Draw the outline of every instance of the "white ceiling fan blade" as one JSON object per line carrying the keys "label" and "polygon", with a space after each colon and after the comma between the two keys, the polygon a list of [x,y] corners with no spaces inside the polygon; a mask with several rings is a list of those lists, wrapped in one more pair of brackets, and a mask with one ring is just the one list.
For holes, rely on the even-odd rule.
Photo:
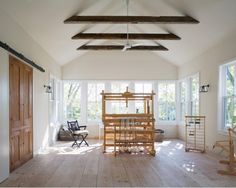
{"label": "white ceiling fan blade", "polygon": [[126,51],[127,49],[127,47],[125,45],[124,48],[123,47],[122,52]]}

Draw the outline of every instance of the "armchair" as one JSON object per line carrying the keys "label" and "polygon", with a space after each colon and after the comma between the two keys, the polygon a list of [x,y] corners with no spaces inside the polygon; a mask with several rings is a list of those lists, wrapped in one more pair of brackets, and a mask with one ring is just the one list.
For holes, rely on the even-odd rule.
{"label": "armchair", "polygon": [[[79,147],[80,147],[80,145],[84,142],[88,147],[89,145],[86,140],[85,140],[89,133],[87,129],[86,131],[87,126],[79,126],[79,124],[77,120],[73,121],[67,121],[68,126],[68,130],[69,130],[74,141],[74,144],[73,142],[72,147],[76,145]],[[80,137],[83,139],[81,140],[79,144],[78,142]]]}

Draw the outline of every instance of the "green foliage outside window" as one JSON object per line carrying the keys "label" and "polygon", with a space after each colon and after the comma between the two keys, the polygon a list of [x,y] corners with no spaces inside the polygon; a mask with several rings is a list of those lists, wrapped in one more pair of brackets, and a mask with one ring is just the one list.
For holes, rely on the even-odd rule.
{"label": "green foliage outside window", "polygon": [[235,79],[234,81],[235,75],[235,65],[229,65],[231,66],[227,66],[225,70],[226,70],[225,87],[226,87],[225,90],[224,104],[225,114],[225,126],[227,127],[231,127],[232,125],[236,123],[236,109],[235,86]]}
{"label": "green foliage outside window", "polygon": [[175,95],[175,83],[160,83],[158,86],[158,96],[159,110],[158,108],[159,116],[159,120],[166,121],[172,121],[176,120],[176,112]]}
{"label": "green foliage outside window", "polygon": [[81,111],[80,105],[81,93],[81,87],[79,83],[64,83],[64,96],[65,112],[65,116],[67,120],[75,119],[78,120],[80,119]]}

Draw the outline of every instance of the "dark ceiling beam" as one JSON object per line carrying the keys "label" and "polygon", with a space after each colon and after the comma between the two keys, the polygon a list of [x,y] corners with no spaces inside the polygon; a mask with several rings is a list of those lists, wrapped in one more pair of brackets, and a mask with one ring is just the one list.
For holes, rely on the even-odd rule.
{"label": "dark ceiling beam", "polygon": [[[101,39],[112,40],[123,40],[127,39],[127,33],[78,33],[78,34],[72,37],[72,39],[84,39],[97,40]],[[129,39],[134,40],[180,40],[181,38],[173,34],[155,34],[151,33],[149,34],[133,33],[129,33]]]}
{"label": "dark ceiling beam", "polygon": [[[124,49],[124,46],[122,45],[84,45],[80,47],[76,50],[120,50],[120,51]],[[168,51],[168,49],[163,46],[148,46],[144,45],[146,46],[136,46],[126,50],[129,50],[127,51],[137,50],[141,50],[146,51],[144,50],[153,51]]]}
{"label": "dark ceiling beam", "polygon": [[189,16],[73,16],[64,21],[64,23],[69,24],[73,23],[74,24],[102,24],[106,23],[115,24],[162,24],[197,24],[200,22],[195,19]]}

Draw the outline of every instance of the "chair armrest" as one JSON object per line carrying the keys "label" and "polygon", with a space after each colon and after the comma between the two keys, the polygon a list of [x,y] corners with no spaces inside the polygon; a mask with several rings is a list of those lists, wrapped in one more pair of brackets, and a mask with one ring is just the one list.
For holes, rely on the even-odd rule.
{"label": "chair armrest", "polygon": [[88,126],[79,126],[79,127],[84,129],[85,131],[87,127]]}

